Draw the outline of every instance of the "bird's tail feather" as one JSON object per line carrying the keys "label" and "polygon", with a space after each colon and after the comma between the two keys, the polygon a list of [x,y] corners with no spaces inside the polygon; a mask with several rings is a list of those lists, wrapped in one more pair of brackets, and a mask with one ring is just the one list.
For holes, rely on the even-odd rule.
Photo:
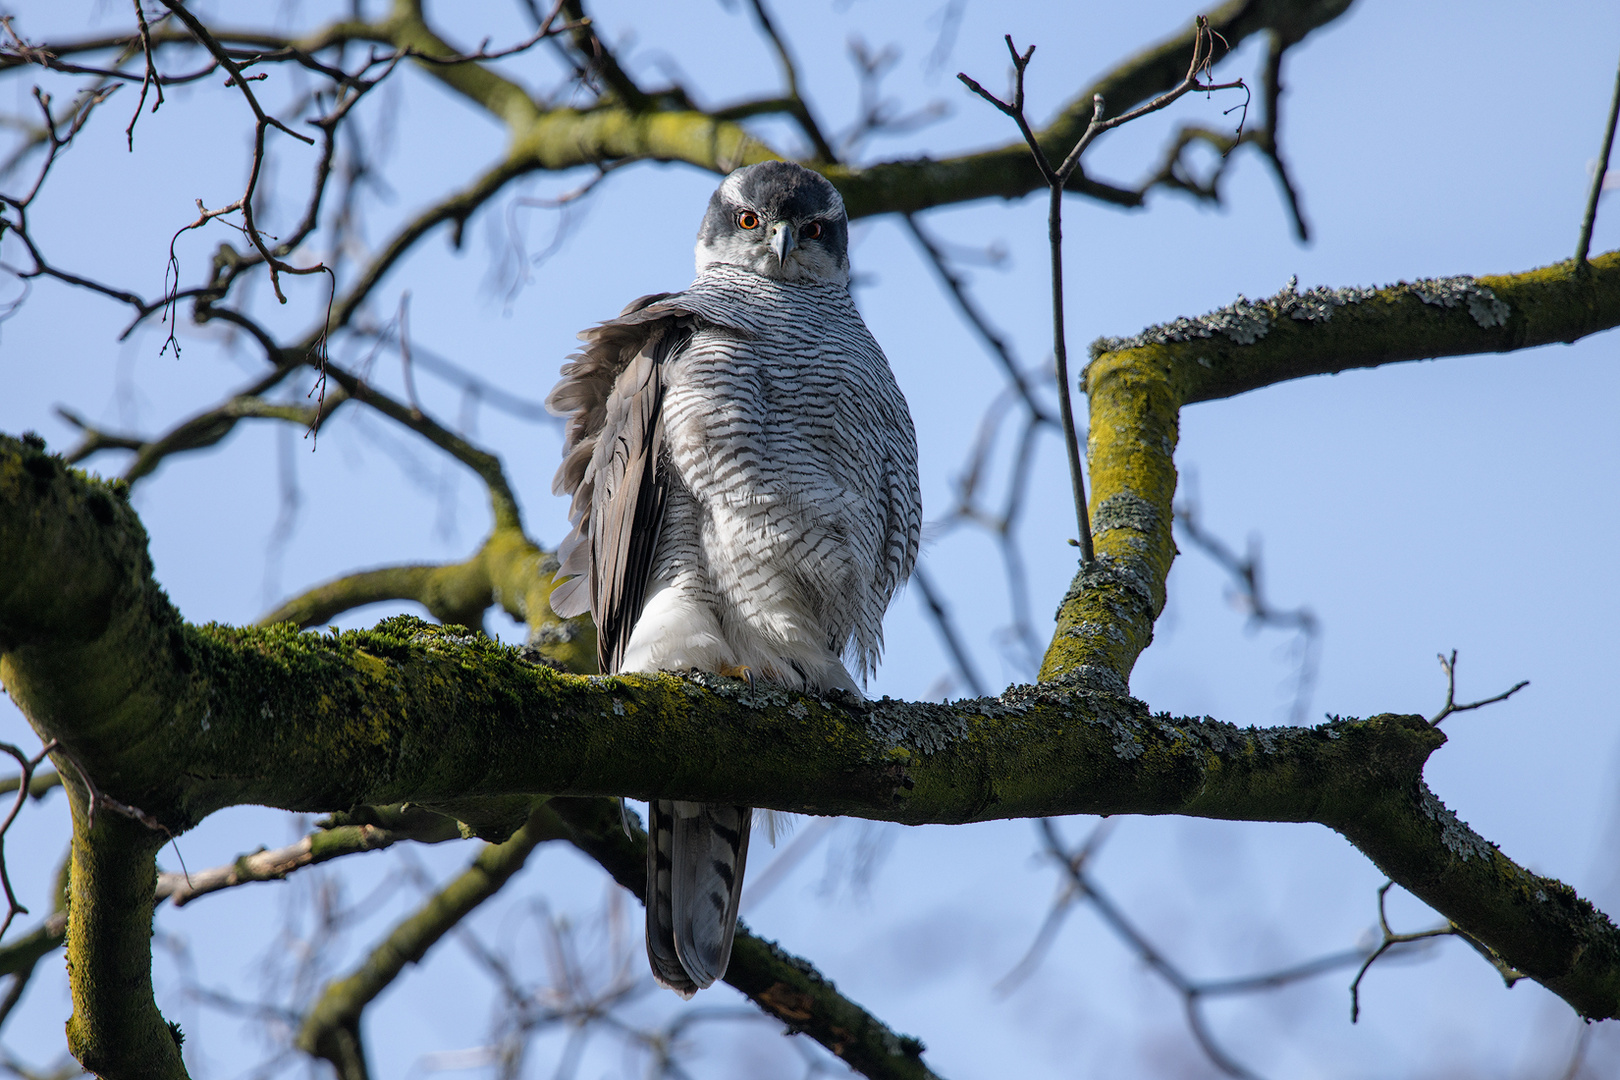
{"label": "bird's tail feather", "polygon": [[659,981],[687,997],[722,977],[729,963],[743,878],[752,812],[748,807],[661,800],[650,803],[649,818],[647,937],[649,957]]}
{"label": "bird's tail feather", "polygon": [[666,800],[652,800],[648,802],[646,922],[646,943],[650,965],[658,982],[689,999],[698,989],[687,974],[680,961],[674,939],[672,880],[674,829],[673,824],[673,802]]}

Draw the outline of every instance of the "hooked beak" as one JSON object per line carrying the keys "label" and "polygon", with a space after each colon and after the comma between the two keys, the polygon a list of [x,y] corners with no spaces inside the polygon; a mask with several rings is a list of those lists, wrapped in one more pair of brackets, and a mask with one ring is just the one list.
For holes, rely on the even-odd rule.
{"label": "hooked beak", "polygon": [[779,267],[785,265],[786,257],[797,247],[797,240],[792,226],[786,222],[778,222],[772,225],[769,246],[777,258]]}

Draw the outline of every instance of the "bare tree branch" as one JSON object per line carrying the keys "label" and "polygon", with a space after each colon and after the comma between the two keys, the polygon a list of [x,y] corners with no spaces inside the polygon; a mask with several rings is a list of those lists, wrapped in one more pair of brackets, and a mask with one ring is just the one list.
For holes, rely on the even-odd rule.
{"label": "bare tree branch", "polygon": [[1592,232],[1612,151],[1617,123],[1620,119],[1620,69],[1617,69],[1615,86],[1608,115],[1606,131],[1583,218],[1575,258],[1577,266],[1583,266],[1587,261]]}
{"label": "bare tree branch", "polygon": [[1059,400],[1073,493],[1082,563],[1085,567],[1096,561],[1067,361],[1064,304],[1061,212],[1064,187],[1078,168],[1083,152],[1099,134],[1164,108],[1192,90],[1211,91],[1245,87],[1241,79],[1224,84],[1202,83],[1198,78],[1208,72],[1213,56],[1215,36],[1205,16],[1197,17],[1192,55],[1186,74],[1179,84],[1145,104],[1104,120],[1105,101],[1101,93],[1095,95],[1092,119],[1059,165],[1053,166],[1024,113],[1024,74],[1035,50],[1033,45],[1020,55],[1010,35],[1004,38],[1016,72],[1012,101],[1000,100],[963,72],[957,76],[968,88],[1014,120],[1049,188],[1049,230],[1054,354],[1059,384]]}
{"label": "bare tree branch", "polygon": [[1506,700],[1529,685],[1529,680],[1522,680],[1506,691],[1492,697],[1461,705],[1455,703],[1457,651],[1453,649],[1448,660],[1445,654],[1439,654],[1439,661],[1447,679],[1447,695],[1442,709],[1428,722],[1436,728],[1444,719],[1455,713],[1469,711]]}
{"label": "bare tree branch", "polygon": [[800,89],[796,65],[783,39],[777,31],[765,6],[764,0],[749,0],[750,6],[762,31],[769,41],[786,85],[785,100],[788,104],[787,111],[793,116],[812,145],[814,152],[814,160],[826,163],[837,162],[838,156],[822,133]]}
{"label": "bare tree branch", "polygon": [[520,869],[538,844],[562,835],[548,825],[556,819],[545,812],[542,800],[531,813],[526,824],[506,842],[488,845],[464,872],[397,927],[348,977],[329,984],[305,1019],[299,1038],[299,1047],[331,1063],[344,1080],[367,1076],[360,1026],[363,1011],[408,965],[419,962],[429,949],[477,906],[492,896]]}

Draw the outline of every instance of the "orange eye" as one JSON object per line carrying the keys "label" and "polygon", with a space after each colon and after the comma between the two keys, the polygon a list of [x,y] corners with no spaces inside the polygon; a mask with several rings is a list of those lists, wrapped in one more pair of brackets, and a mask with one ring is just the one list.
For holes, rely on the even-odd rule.
{"label": "orange eye", "polygon": [[758,215],[751,211],[742,211],[737,216],[737,223],[743,230],[751,230],[755,229],[759,226],[760,222]]}
{"label": "orange eye", "polygon": [[809,240],[819,239],[823,233],[823,225],[819,222],[811,222],[803,227],[800,234],[802,239]]}

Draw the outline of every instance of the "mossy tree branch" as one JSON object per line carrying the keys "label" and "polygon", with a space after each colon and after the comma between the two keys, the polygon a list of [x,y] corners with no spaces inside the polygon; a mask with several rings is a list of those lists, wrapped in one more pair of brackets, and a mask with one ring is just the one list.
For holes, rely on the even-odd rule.
{"label": "mossy tree branch", "polygon": [[[1555,267],[1509,278],[1287,297],[1231,310],[1186,336],[1109,345],[1090,366],[1092,498],[1100,558],[1066,597],[1040,686],[955,706],[837,703],[671,677],[581,680],[538,669],[492,643],[405,619],[340,637],[186,625],[152,580],[143,531],[117,489],[87,481],[33,446],[0,439],[0,677],[42,734],[62,739],[70,777],[81,765],[101,790],[179,832],[219,807],[252,801],[298,809],[341,809],[364,803],[526,798],[535,794],[682,797],[922,823],[1057,813],[1176,813],[1236,819],[1314,821],[1333,827],[1502,962],[1543,982],[1587,1016],[1620,1016],[1620,939],[1606,918],[1560,883],[1525,872],[1456,820],[1421,783],[1422,764],[1445,737],[1418,718],[1386,716],[1311,729],[1248,730],[1154,715],[1125,695],[1131,668],[1152,634],[1174,550],[1170,529],[1179,407],[1292,377],[1427,356],[1508,349],[1576,337],[1620,323],[1613,254],[1578,276]],[[440,222],[459,226],[512,179],[528,171],[644,156],[720,170],[776,155],[734,123],[657,94],[606,100],[591,109],[549,110],[485,64],[424,64],[429,73],[508,124],[510,153],[472,186],[409,223],[339,300],[337,318],[346,322],[399,258]],[[154,852],[167,834],[107,811],[74,788],[73,1050],[113,1075],[182,1075],[150,996],[149,942]],[[1036,190],[1042,181],[1018,145],[940,161],[890,162],[859,170],[828,168],[856,216]],[[503,518],[504,478],[492,486],[498,528],[473,560],[448,568],[395,568],[393,585],[465,614],[487,596],[529,616],[544,609],[542,552],[523,537],[514,501]],[[1177,81],[1192,35],[1123,64],[1039,135],[1061,146],[1088,120],[1094,91],[1118,112]],[[1210,16],[1231,43],[1262,29],[1289,43],[1344,11],[1346,0],[1233,1]],[[370,40],[437,58],[454,54],[423,22],[419,4],[401,1],[383,23],[327,28],[325,41]],[[306,616],[384,587],[362,574],[302,600]],[[307,362],[317,336],[291,350],[260,334],[276,367]],[[1077,178],[1086,194],[1134,206],[1142,194]],[[623,856],[577,829],[573,839],[607,865]],[[197,314],[246,322],[204,295]],[[403,424],[398,402],[369,402]],[[755,998],[768,1006],[781,972]]]}
{"label": "mossy tree branch", "polygon": [[401,600],[418,602],[443,623],[480,628],[485,611],[494,604],[528,625],[530,643],[548,663],[562,670],[595,671],[595,629],[588,616],[564,620],[551,613],[549,600],[558,563],[555,555],[539,548],[518,528],[497,528],[471,558],[460,563],[385,567],[343,576],[288,601],[259,620],[264,626],[288,621],[303,629],[325,625],[340,613],[374,602]]}
{"label": "mossy tree branch", "polygon": [[[1573,341],[1620,325],[1620,250],[1594,257],[1583,270],[1572,260],[1518,273],[1406,282],[1375,289],[1320,289],[1299,293],[1288,288],[1274,297],[1225,309],[1259,334],[1249,345],[1240,343],[1249,333],[1214,330],[1211,337],[1148,343],[1098,356],[1091,365],[1101,375],[1113,364],[1146,362],[1168,367],[1178,396],[1186,404],[1215,400],[1291,379],[1421,359],[1504,352]],[[1138,338],[1159,337],[1152,328]],[[1222,312],[1204,318],[1222,322]]]}
{"label": "mossy tree branch", "polygon": [[[1520,868],[1461,824],[1422,786],[1421,766],[1445,738],[1421,717],[1387,716],[1308,729],[1249,729],[1151,714],[1140,702],[1067,679],[954,705],[831,702],[749,687],[731,680],[648,676],[584,679],[526,663],[510,648],[407,618],[339,636],[186,625],[152,582],[139,523],[114,493],[28,446],[6,438],[0,448],[0,676],[29,719],[83,765],[104,792],[179,832],[220,807],[249,801],[298,811],[534,794],[674,797],[917,823],[1081,813],[1172,813],[1230,819],[1320,822],[1345,834],[1397,881],[1589,1017],[1620,1014],[1620,933],[1567,887]],[[129,868],[151,886],[150,854],[165,837],[122,836],[149,869]],[[147,950],[144,925],[137,940],[91,936],[99,948]],[[96,829],[138,827],[103,812]],[[62,573],[82,586],[60,596]]]}
{"label": "mossy tree branch", "polygon": [[1292,285],[1265,301],[1241,301],[1208,315],[1151,328],[1131,338],[1097,341],[1082,380],[1090,401],[1089,458],[1098,563],[1078,574],[1060,608],[1056,633],[1043,663],[1041,678],[1078,671],[1102,687],[1122,690],[1164,604],[1164,586],[1175,551],[1172,530],[1176,473],[1173,461],[1181,406],[1230,396],[1289,379],[1424,358],[1508,351],[1573,340],[1620,325],[1620,255],[1619,250],[1597,257],[1581,272],[1572,261],[1516,274],[1426,280],[1380,288],[1317,288],[1301,293]]}
{"label": "mossy tree branch", "polygon": [[69,887],[67,961],[74,1008],[67,1025],[68,1049],[84,1068],[99,1075],[156,1080],[181,1080],[186,1076],[177,1039],[156,1006],[152,991],[150,941],[153,909],[156,853],[169,837],[104,807],[92,815],[89,794],[72,778],[68,783],[74,822]]}

